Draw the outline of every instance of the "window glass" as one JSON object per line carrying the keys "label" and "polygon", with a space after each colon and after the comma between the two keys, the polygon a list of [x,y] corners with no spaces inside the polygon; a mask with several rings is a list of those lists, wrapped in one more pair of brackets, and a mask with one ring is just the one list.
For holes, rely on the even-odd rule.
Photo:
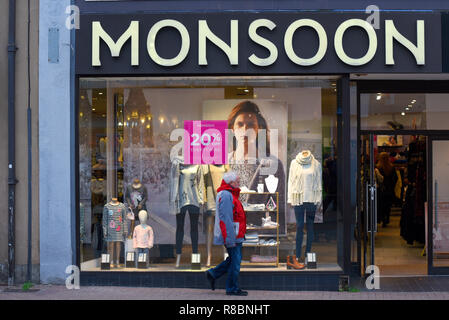
{"label": "window glass", "polygon": [[246,238],[244,242],[242,268],[264,267],[285,271],[287,263],[296,265],[290,257],[297,256],[300,263],[305,263],[305,251],[316,253],[317,269],[325,271],[341,270],[337,263],[337,240],[343,236],[337,233],[337,103],[336,79],[287,77],[174,77],[170,78],[81,78],[79,96],[79,161],[81,248],[81,270],[143,271],[149,266],[165,270],[188,269],[218,265],[225,257],[224,246],[213,244],[217,194],[225,172],[234,171],[240,178],[240,200],[246,213]]}
{"label": "window glass", "polygon": [[416,93],[412,94],[406,93],[395,94],[378,92],[380,93],[360,94],[360,106],[361,130],[397,130],[401,129],[408,130],[423,130],[427,129],[432,130],[446,130],[449,119],[449,111],[448,104],[449,94],[421,93]]}

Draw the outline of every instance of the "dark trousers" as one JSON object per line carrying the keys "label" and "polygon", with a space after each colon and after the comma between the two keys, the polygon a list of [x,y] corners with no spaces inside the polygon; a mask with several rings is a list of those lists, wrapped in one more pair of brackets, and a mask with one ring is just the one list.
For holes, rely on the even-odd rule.
{"label": "dark trousers", "polygon": [[379,223],[388,224],[390,220],[390,214],[394,196],[388,193],[384,193],[380,192],[378,195],[377,202],[378,219],[377,223]]}
{"label": "dark trousers", "polygon": [[306,215],[306,219],[307,239],[306,245],[305,256],[311,251],[312,244],[314,237],[314,222],[316,209],[316,205],[314,203],[304,202],[303,204],[298,206],[294,206],[294,208],[296,219],[296,224],[297,228],[296,233],[296,256],[298,260],[301,256],[304,227],[304,215]]}
{"label": "dark trousers", "polygon": [[238,281],[242,256],[241,252],[242,248],[242,243],[237,243],[235,247],[227,248],[228,255],[227,259],[222,262],[214,268],[208,270],[214,279],[218,279],[227,272],[228,274],[226,282],[226,292],[235,292],[240,289]]}
{"label": "dark trousers", "polygon": [[181,208],[181,212],[176,215],[176,254],[182,254],[182,249],[184,234],[184,229],[186,212],[189,211],[190,223],[190,233],[192,245],[192,253],[198,253],[198,234],[199,212],[199,207],[191,205],[188,205]]}

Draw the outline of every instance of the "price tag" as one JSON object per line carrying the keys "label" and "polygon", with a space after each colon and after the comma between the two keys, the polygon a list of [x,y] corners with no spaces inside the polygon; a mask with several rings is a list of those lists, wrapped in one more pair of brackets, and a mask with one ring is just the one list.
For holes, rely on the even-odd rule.
{"label": "price tag", "polygon": [[102,254],[102,258],[101,262],[104,263],[109,263],[110,261],[110,255],[108,254]]}
{"label": "price tag", "polygon": [[138,262],[146,262],[147,258],[146,260],[146,253],[143,253],[139,254],[138,258]]}
{"label": "price tag", "polygon": [[193,253],[191,259],[192,259],[191,263],[193,264],[200,263],[201,260],[200,255],[201,254],[196,253],[198,254]]}

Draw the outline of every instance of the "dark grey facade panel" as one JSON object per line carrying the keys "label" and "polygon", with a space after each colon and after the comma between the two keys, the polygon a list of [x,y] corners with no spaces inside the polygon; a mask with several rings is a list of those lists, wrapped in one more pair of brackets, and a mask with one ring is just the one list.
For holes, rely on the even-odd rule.
{"label": "dark grey facade panel", "polygon": [[441,33],[442,39],[441,37],[442,47],[442,71],[445,73],[449,72],[449,13],[443,13],[441,16],[441,28],[442,28]]}

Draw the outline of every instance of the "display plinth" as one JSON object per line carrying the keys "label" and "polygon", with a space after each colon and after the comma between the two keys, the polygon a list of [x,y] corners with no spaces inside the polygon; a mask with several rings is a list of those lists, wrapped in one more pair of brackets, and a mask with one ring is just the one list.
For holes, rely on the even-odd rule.
{"label": "display plinth", "polygon": [[132,252],[126,252],[126,258],[125,267],[128,268],[134,268],[136,267],[135,252],[130,251]]}
{"label": "display plinth", "polygon": [[316,257],[316,253],[307,253],[307,258],[306,256],[307,262],[307,269],[316,269],[317,267]]}
{"label": "display plinth", "polygon": [[201,268],[201,255],[198,253],[193,253],[191,257],[191,269],[196,270],[200,270]]}
{"label": "display plinth", "polygon": [[138,269],[147,269],[149,267],[148,262],[148,255],[145,253],[140,253],[138,256]]}
{"label": "display plinth", "polygon": [[110,270],[110,255],[108,254],[102,254],[101,259],[101,270]]}

